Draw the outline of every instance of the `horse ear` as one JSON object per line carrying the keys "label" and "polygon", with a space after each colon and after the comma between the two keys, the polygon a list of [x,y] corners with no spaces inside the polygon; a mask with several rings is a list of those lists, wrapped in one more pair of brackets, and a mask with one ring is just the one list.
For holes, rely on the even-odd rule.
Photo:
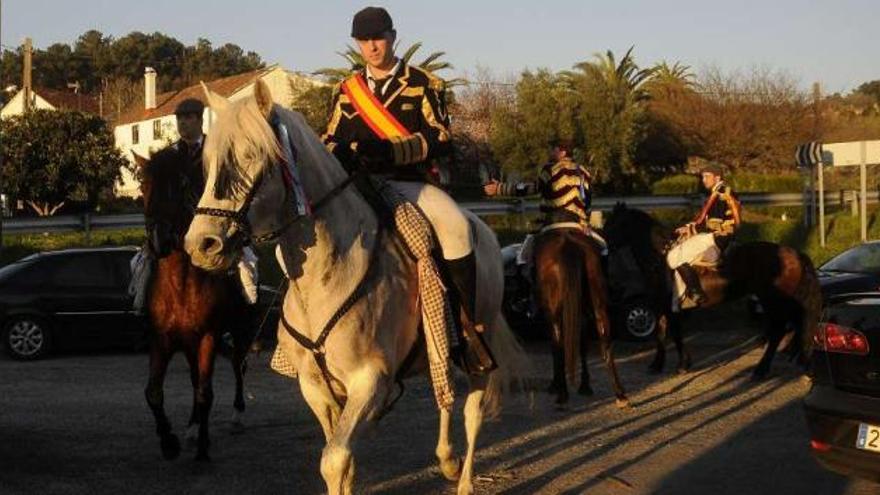
{"label": "horse ear", "polygon": [[221,111],[226,109],[229,105],[229,101],[224,97],[210,90],[204,82],[200,81],[202,87],[209,106],[213,111]]}
{"label": "horse ear", "polygon": [[273,102],[271,91],[266,83],[261,79],[256,79],[254,87],[254,95],[258,106],[262,114],[266,117],[268,117],[272,110]]}

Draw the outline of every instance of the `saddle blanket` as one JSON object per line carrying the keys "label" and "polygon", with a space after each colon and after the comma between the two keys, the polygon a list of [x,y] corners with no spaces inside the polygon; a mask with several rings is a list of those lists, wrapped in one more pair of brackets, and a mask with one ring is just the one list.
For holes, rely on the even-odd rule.
{"label": "saddle blanket", "polygon": [[[600,249],[600,253],[603,257],[608,255],[608,250],[607,243],[603,237],[593,229],[574,222],[560,222],[547,225],[543,227],[539,230],[538,234],[557,229],[575,229],[583,232],[597,243]],[[534,246],[536,234],[528,234],[521,245],[517,253],[516,260],[517,265],[531,265],[534,260]]]}

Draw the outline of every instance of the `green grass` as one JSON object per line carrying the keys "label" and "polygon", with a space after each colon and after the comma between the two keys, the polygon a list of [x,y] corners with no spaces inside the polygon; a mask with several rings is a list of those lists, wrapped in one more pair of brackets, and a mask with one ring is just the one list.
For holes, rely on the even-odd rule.
{"label": "green grass", "polygon": [[138,246],[143,243],[145,236],[143,228],[134,228],[130,229],[92,231],[91,235],[87,236],[82,232],[27,234],[4,234],[2,241],[2,250],[0,250],[0,265],[6,264],[34,253],[49,250],[56,250],[83,247],[120,246],[131,245]]}
{"label": "green grass", "polygon": [[[737,239],[742,242],[763,240],[787,245],[806,252],[817,266],[835,255],[859,243],[859,218],[851,216],[850,211],[830,206],[826,216],[826,247],[820,247],[818,229],[803,227],[801,207],[748,207],[744,214],[744,222]],[[82,233],[56,233],[16,235],[3,235],[3,248],[0,252],[0,266],[36,252],[78,247],[141,245],[144,239],[143,229],[93,231],[89,237]],[[489,215],[483,219],[496,233],[501,246],[521,241],[523,237],[537,227],[538,214]],[[257,252],[260,259],[261,280],[265,283],[276,284],[280,279],[281,275],[274,258],[272,247],[258,247]],[[691,219],[695,212],[685,209],[664,209],[651,212],[657,219],[669,227],[679,225]],[[880,239],[880,207],[874,206],[868,210],[868,239]]]}

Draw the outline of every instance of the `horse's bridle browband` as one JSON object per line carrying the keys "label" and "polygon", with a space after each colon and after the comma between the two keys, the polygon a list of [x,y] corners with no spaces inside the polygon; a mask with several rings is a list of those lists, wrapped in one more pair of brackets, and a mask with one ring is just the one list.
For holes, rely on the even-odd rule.
{"label": "horse's bridle browband", "polygon": [[[251,227],[247,217],[251,204],[262,181],[263,174],[261,173],[254,182],[252,187],[248,192],[242,205],[238,210],[230,210],[206,207],[197,207],[194,211],[195,215],[203,215],[230,219],[241,234],[244,243],[259,244],[277,239],[289,228],[305,216],[296,215],[279,228],[264,234],[253,236]],[[352,173],[339,184],[335,186],[322,197],[312,205],[312,213],[316,212],[337,196],[355,180],[356,173]],[[283,162],[277,162],[278,166]]]}

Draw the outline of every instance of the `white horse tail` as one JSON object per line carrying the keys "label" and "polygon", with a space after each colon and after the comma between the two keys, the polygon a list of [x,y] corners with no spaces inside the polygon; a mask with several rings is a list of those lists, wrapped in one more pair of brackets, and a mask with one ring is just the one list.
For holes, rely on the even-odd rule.
{"label": "white horse tail", "polygon": [[499,313],[485,334],[487,344],[491,350],[498,366],[494,371],[490,373],[482,403],[483,414],[489,418],[494,418],[500,413],[503,396],[526,390],[525,378],[532,366],[516,335],[512,332],[503,315]]}

